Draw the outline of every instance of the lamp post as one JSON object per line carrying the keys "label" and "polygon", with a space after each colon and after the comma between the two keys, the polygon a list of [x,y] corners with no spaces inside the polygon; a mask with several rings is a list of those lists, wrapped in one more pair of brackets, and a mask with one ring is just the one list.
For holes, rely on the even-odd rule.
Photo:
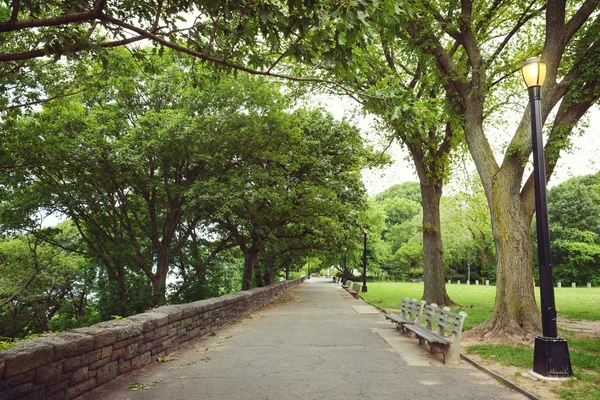
{"label": "lamp post", "polygon": [[534,169],[534,179],[539,268],[542,327],[542,336],[536,336],[534,350],[534,363],[533,372],[543,377],[562,378],[572,376],[572,371],[567,342],[557,336],[557,316],[555,306],[550,250],[550,242],[547,205],[545,161],[543,147],[541,107],[541,87],[544,81],[546,73],[546,64],[538,58],[529,58],[522,67],[522,76],[528,88],[531,113],[532,138]]}
{"label": "lamp post", "polygon": [[346,264],[346,253],[347,249],[345,246],[343,249],[343,284],[346,284],[347,269]]}
{"label": "lamp post", "polygon": [[367,260],[366,256],[367,248],[367,238],[368,228],[364,227],[364,237],[363,258],[363,280],[362,291],[363,293],[367,292],[367,283],[366,279],[367,265]]}
{"label": "lamp post", "polygon": [[310,279],[309,266],[309,261],[307,261],[307,279]]}

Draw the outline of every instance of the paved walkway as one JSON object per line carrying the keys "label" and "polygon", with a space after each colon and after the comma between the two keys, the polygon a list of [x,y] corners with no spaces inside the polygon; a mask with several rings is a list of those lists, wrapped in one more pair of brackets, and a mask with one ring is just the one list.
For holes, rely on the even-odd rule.
{"label": "paved walkway", "polygon": [[426,350],[417,346],[418,340],[404,337],[372,307],[352,298],[330,280],[313,278],[294,291],[294,300],[262,310],[206,339],[202,339],[192,347],[172,355],[173,360],[151,365],[131,375],[117,379],[86,398],[97,399],[220,399],[225,400],[244,399],[271,400],[306,399],[521,399],[525,397],[501,386],[489,377],[464,363],[457,367],[446,367],[440,360],[431,358]]}

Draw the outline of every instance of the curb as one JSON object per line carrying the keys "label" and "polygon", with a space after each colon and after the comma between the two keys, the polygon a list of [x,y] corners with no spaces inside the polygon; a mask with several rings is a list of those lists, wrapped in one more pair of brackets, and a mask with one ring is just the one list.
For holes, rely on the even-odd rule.
{"label": "curb", "polygon": [[482,365],[461,353],[461,358],[474,366],[478,369],[487,374],[493,378],[499,380],[508,387],[522,394],[528,398],[532,400],[543,400],[532,393],[518,386],[504,377]]}

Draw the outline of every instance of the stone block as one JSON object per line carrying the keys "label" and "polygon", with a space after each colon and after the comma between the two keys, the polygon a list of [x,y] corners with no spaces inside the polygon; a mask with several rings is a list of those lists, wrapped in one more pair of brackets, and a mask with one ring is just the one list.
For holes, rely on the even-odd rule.
{"label": "stone block", "polygon": [[65,390],[65,399],[69,400],[79,396],[84,393],[91,390],[96,387],[96,380],[97,379],[93,378],[86,381],[82,382],[75,386],[73,386]]}
{"label": "stone block", "polygon": [[144,333],[144,322],[135,322],[131,321],[128,325],[118,330],[117,335],[117,341],[121,341],[140,336]]}
{"label": "stone block", "polygon": [[82,355],[82,365],[88,365],[93,363],[97,361],[101,358],[102,352],[101,348]]}
{"label": "stone block", "polygon": [[80,367],[82,364],[82,356],[76,356],[64,360],[63,363],[63,371],[68,372]]}
{"label": "stone block", "polygon": [[64,400],[66,395],[64,390],[47,397],[46,400]]}
{"label": "stone block", "polygon": [[138,322],[148,322],[152,324],[154,328],[158,328],[165,325],[169,323],[169,319],[167,314],[163,313],[156,312],[152,311],[135,315],[127,318],[130,320]]}
{"label": "stone block", "polygon": [[60,392],[64,392],[65,389],[69,387],[69,380],[62,380],[62,381],[54,385],[47,387],[46,392],[49,396],[50,395]]}
{"label": "stone block", "polygon": [[11,386],[18,386],[25,383],[32,382],[35,380],[37,369],[33,369],[13,376],[10,378]]}
{"label": "stone block", "polygon": [[70,386],[72,386],[84,381],[88,379],[88,373],[89,371],[87,366],[84,366],[74,371],[72,376],[71,377],[70,382]]}
{"label": "stone block", "polygon": [[125,360],[127,361],[122,361],[118,363],[118,374],[120,375],[125,373],[131,370],[131,360]]}
{"label": "stone block", "polygon": [[100,328],[96,326],[99,324],[91,326],[93,327],[79,328],[71,331],[73,332],[84,333],[89,335],[93,337],[94,341],[94,349],[98,349],[114,344],[116,340],[117,335],[117,331],[114,327],[104,328]]}
{"label": "stone block", "polygon": [[12,387],[5,391],[0,394],[5,397],[0,397],[0,399],[5,399],[9,400],[16,399],[23,397],[29,394],[34,392],[34,386],[32,382],[26,383],[18,386]]}
{"label": "stone block", "polygon": [[145,365],[149,364],[151,360],[150,357],[150,352],[147,352],[135,357],[131,360],[131,368],[136,369]]}
{"label": "stone block", "polygon": [[125,348],[125,359],[130,359],[137,355],[138,353],[138,348],[139,344],[138,343],[134,343],[126,347]]}
{"label": "stone block", "polygon": [[37,338],[41,341],[40,342],[53,346],[53,361],[63,360],[92,350],[94,346],[94,339],[91,335],[75,332],[62,332],[55,335],[48,335]]}
{"label": "stone block", "polygon": [[116,377],[118,373],[118,362],[114,361],[102,366],[102,367],[98,368],[97,373],[97,384],[100,385]]}
{"label": "stone block", "polygon": [[101,353],[101,359],[109,357],[111,357],[113,351],[112,346],[107,346],[109,347],[102,348]]}
{"label": "stone block", "polygon": [[24,397],[19,398],[19,400],[46,400],[45,391],[42,389],[35,391],[34,392],[24,396]]}
{"label": "stone block", "polygon": [[94,370],[112,361],[110,357],[108,358],[104,358],[97,361],[89,365],[89,370]]}
{"label": "stone block", "polygon": [[35,339],[23,341],[14,347],[8,350],[0,352],[0,358],[4,363],[4,377],[10,377],[36,368],[48,364],[52,361],[53,351],[53,347],[47,344],[40,342]]}
{"label": "stone block", "polygon": [[153,350],[158,348],[158,349],[162,348],[162,345],[163,339],[161,338],[151,342],[145,343],[145,350],[153,351]]}
{"label": "stone block", "polygon": [[37,374],[35,380],[35,385],[43,386],[47,386],[55,384],[61,381],[63,364],[62,362],[54,362],[54,363],[41,367],[37,369]]}
{"label": "stone block", "polygon": [[138,335],[140,336],[133,337],[126,340],[120,341],[118,342],[113,345],[113,350],[116,350],[129,345],[133,343],[139,342],[142,343],[143,341],[143,335]]}
{"label": "stone block", "polygon": [[166,355],[166,353],[163,349],[162,351],[162,347],[160,348],[158,348],[151,351],[151,357],[154,361],[155,360],[158,358],[165,357]]}
{"label": "stone block", "polygon": [[168,318],[168,322],[171,323],[180,320],[182,317],[183,312],[181,310],[174,306],[163,306],[153,310],[152,312],[155,313],[165,314]]}
{"label": "stone block", "polygon": [[169,327],[165,325],[157,329],[156,330],[156,338],[159,338],[167,336],[168,334]]}
{"label": "stone block", "polygon": [[111,357],[111,361],[114,361],[119,359],[124,358],[125,354],[125,348],[119,348],[121,349],[113,350]]}

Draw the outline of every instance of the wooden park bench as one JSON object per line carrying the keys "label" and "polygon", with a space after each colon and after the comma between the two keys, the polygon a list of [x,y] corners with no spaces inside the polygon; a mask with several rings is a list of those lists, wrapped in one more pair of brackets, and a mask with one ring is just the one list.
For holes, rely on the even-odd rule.
{"label": "wooden park bench", "polygon": [[342,288],[347,289],[347,288],[352,286],[353,282],[351,280],[347,280],[345,284],[342,283]]}
{"label": "wooden park bench", "polygon": [[[460,342],[464,321],[467,315],[464,311],[457,314],[450,311],[449,307],[440,308],[434,303],[429,305],[425,305],[424,312],[426,323],[425,327],[417,325],[404,325],[404,329],[414,333],[419,339],[419,345],[429,344],[430,349],[430,353],[435,353],[438,349],[444,354],[444,364],[455,364],[459,363],[460,357]],[[445,336],[447,331],[449,336]]]}
{"label": "wooden park bench", "polygon": [[407,297],[402,300],[400,310],[401,308],[401,315],[391,314],[384,314],[385,318],[395,323],[396,323],[397,329],[404,331],[404,325],[416,325],[420,326],[422,321],[423,311],[426,301],[422,299],[420,302],[415,299],[410,299]]}
{"label": "wooden park bench", "polygon": [[362,288],[362,284],[354,282],[351,287],[352,288],[347,289],[347,290],[353,297],[357,299],[360,297],[360,293]]}

